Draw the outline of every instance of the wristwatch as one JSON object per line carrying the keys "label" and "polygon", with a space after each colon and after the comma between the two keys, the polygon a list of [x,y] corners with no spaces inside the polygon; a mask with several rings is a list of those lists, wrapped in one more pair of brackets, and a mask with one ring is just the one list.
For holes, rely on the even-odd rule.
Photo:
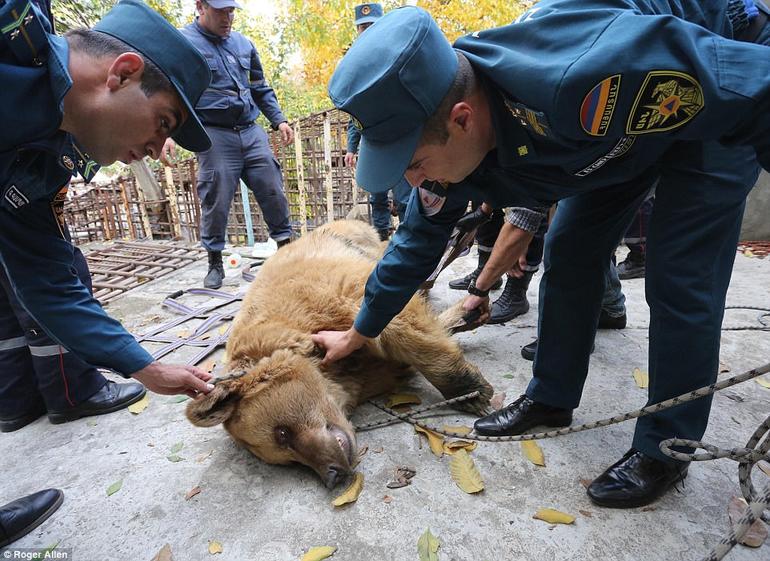
{"label": "wristwatch", "polygon": [[476,279],[472,279],[468,285],[467,292],[473,295],[480,297],[488,297],[490,290],[482,290],[476,287]]}

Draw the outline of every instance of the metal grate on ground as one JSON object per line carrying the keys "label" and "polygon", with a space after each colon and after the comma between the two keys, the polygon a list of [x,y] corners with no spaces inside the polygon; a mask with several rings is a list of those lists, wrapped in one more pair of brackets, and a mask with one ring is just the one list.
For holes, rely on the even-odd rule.
{"label": "metal grate on ground", "polygon": [[111,246],[90,252],[86,257],[91,271],[94,297],[104,304],[131,289],[181,268],[203,257],[205,253],[203,249],[181,242],[137,242],[115,241]]}

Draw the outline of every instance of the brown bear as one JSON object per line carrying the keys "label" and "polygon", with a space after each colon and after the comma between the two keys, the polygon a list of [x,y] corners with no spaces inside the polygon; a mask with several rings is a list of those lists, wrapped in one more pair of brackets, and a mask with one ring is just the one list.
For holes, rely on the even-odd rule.
{"label": "brown bear", "polygon": [[444,326],[454,324],[462,313],[461,303],[436,317],[423,297],[415,295],[380,335],[347,358],[328,366],[321,367],[321,351],[312,343],[311,334],[323,330],[342,330],[351,327],[362,300],[366,280],[384,250],[374,229],[362,221],[345,220],[329,223],[283,248],[265,262],[253,282],[236,317],[227,346],[227,372],[246,372],[243,376],[218,383],[210,394],[187,404],[187,417],[197,426],[213,426],[221,423],[235,440],[265,462],[282,465],[297,461],[315,470],[329,489],[350,474],[357,452],[354,430],[346,415],[364,400],[393,390],[404,377],[418,371],[448,399],[477,390],[481,397],[463,404],[465,410],[478,414],[486,412],[493,391],[476,366],[466,361],[457,343],[451,339]]}

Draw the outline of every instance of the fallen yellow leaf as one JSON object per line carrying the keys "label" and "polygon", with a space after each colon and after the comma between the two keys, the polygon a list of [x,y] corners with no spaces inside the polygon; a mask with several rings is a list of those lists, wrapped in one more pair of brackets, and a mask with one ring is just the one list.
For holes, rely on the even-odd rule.
{"label": "fallen yellow leaf", "polygon": [[744,250],[743,253],[745,256],[750,258],[754,257],[754,253],[749,249],[748,248]]}
{"label": "fallen yellow leaf", "polygon": [[474,450],[477,446],[477,442],[459,439],[445,442],[443,449],[444,453],[451,455],[455,454],[458,450],[462,449],[468,452]]}
{"label": "fallen yellow leaf", "polygon": [[149,403],[149,393],[145,393],[145,395],[138,401],[131,405],[127,408],[129,412],[136,415],[140,413],[146,409]]}
{"label": "fallen yellow leaf", "polygon": [[173,561],[173,558],[171,549],[170,544],[165,544],[161,549],[151,561]]}
{"label": "fallen yellow leaf", "polygon": [[418,554],[421,561],[438,561],[438,557],[437,552],[439,548],[440,544],[439,540],[427,529],[418,540]]}
{"label": "fallen yellow leaf", "polygon": [[209,554],[213,555],[216,554],[222,553],[223,549],[222,545],[220,542],[216,541],[209,541],[208,550]]}
{"label": "fallen yellow leaf", "polygon": [[537,510],[533,518],[538,519],[553,524],[571,524],[575,521],[575,517],[566,513],[556,510],[548,508]]}
{"label": "fallen yellow leaf", "polygon": [[411,405],[413,404],[418,405],[422,403],[420,397],[414,394],[400,393],[390,395],[386,404],[386,407],[391,408],[398,406],[405,405]]}
{"label": "fallen yellow leaf", "polygon": [[540,466],[545,466],[544,454],[540,446],[534,441],[520,441],[521,447],[527,459],[534,464]]}
{"label": "fallen yellow leaf", "polygon": [[759,378],[755,378],[756,383],[765,388],[770,389],[770,380],[766,377],[757,377]]}
{"label": "fallen yellow leaf", "polygon": [[636,383],[639,388],[648,388],[649,382],[649,378],[648,373],[636,367],[633,372],[633,376]]}
{"label": "fallen yellow leaf", "polygon": [[445,425],[441,428],[445,431],[454,433],[458,436],[465,436],[469,434],[474,430],[470,427],[462,425]]}
{"label": "fallen yellow leaf", "polygon": [[183,339],[185,339],[189,337],[190,335],[190,331],[188,330],[182,330],[177,333],[177,337]]}
{"label": "fallen yellow leaf", "polygon": [[[739,541],[742,545],[754,548],[761,547],[767,538],[768,532],[767,528],[762,520],[755,520],[746,533]],[[731,524],[735,525],[744,515],[748,506],[744,498],[738,497],[732,497],[728,505],[728,513]]]}
{"label": "fallen yellow leaf", "polygon": [[200,486],[196,486],[186,493],[185,498],[185,500],[189,500],[201,492],[201,488]]}
{"label": "fallen yellow leaf", "polygon": [[364,481],[364,475],[360,472],[355,472],[353,480],[346,490],[339,496],[332,501],[333,506],[338,507],[350,503],[355,502],[359,496],[362,490]]}
{"label": "fallen yellow leaf", "polygon": [[429,444],[431,451],[438,457],[442,457],[444,450],[444,436],[416,425],[415,426],[415,432],[424,434],[428,439]]}
{"label": "fallen yellow leaf", "polygon": [[450,474],[462,491],[471,494],[484,490],[484,484],[482,478],[473,461],[464,449],[459,449],[453,456],[450,462]]}
{"label": "fallen yellow leaf", "polygon": [[219,334],[224,335],[227,331],[229,326],[226,324],[221,326],[220,326],[218,330]]}
{"label": "fallen yellow leaf", "polygon": [[300,561],[321,561],[330,557],[336,552],[337,548],[333,546],[319,546],[311,548],[302,556]]}

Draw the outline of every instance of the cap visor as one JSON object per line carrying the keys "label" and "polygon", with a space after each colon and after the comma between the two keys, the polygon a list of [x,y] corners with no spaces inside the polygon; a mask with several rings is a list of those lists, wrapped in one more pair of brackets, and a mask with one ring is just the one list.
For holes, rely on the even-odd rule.
{"label": "cap visor", "polygon": [[359,155],[356,170],[356,181],[365,190],[372,193],[384,192],[396,186],[404,176],[413,156],[422,133],[423,126],[421,125],[394,143],[380,143],[369,141],[363,134],[359,147]]}
{"label": "cap visor", "polygon": [[172,79],[172,82],[180,98],[187,109],[188,117],[176,133],[172,137],[177,144],[190,151],[195,152],[202,152],[208,150],[211,146],[211,141],[208,135],[189,101],[182,91]]}
{"label": "cap visor", "polygon": [[354,25],[361,25],[367,23],[372,23],[378,20],[380,18],[378,17],[367,16],[354,21]]}

